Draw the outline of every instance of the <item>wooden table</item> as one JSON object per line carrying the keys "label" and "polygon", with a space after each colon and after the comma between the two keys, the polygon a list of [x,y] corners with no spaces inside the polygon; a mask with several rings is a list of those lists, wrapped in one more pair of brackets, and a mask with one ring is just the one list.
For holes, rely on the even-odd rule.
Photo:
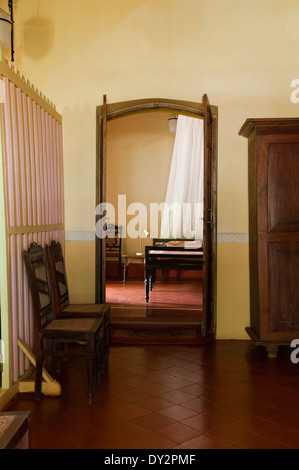
{"label": "wooden table", "polygon": [[172,269],[179,270],[203,270],[203,252],[202,248],[197,249],[191,248],[156,246],[145,246],[145,298],[147,303],[149,299],[149,293],[152,289],[155,281],[155,273],[157,269],[166,270]]}
{"label": "wooden table", "polygon": [[31,449],[31,436],[30,411],[22,411],[18,412],[14,411],[15,412],[4,412],[0,413],[0,449]]}
{"label": "wooden table", "polygon": [[123,265],[124,263],[123,280],[124,284],[127,280],[127,275],[128,265],[131,263],[141,264],[140,263],[144,264],[145,256],[144,254],[132,254],[130,255],[122,255]]}

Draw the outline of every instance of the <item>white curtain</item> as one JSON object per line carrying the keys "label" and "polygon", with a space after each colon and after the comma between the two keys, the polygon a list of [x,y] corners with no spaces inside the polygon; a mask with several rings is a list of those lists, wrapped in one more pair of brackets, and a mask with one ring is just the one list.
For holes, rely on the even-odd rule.
{"label": "white curtain", "polygon": [[161,238],[193,238],[202,240],[203,236],[203,184],[204,180],[203,173],[204,150],[203,141],[203,120],[180,115],[178,115],[177,126],[172,160],[167,190],[165,203],[161,221]]}

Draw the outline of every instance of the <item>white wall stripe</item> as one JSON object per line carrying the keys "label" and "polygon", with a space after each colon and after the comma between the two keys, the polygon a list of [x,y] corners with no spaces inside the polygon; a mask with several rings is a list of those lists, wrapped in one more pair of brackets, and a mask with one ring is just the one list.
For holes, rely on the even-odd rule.
{"label": "white wall stripe", "polygon": [[[217,237],[217,243],[249,243],[249,238],[248,233],[238,233],[234,232],[232,233],[222,232],[218,232]],[[79,231],[67,231],[65,234],[65,241],[91,242],[95,242],[95,232]]]}
{"label": "white wall stripe", "polygon": [[249,234],[247,233],[234,233],[236,232],[230,233],[222,232],[218,232],[217,237],[217,242],[220,243],[248,243],[249,241]]}
{"label": "white wall stripe", "polygon": [[93,242],[95,241],[95,232],[87,232],[71,231],[67,231],[69,232],[65,232],[65,240],[68,241]]}

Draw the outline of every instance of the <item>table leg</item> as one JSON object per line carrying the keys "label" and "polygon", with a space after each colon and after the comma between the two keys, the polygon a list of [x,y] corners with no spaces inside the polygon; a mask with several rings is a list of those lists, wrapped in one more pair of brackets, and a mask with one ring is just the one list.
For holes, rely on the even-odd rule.
{"label": "table leg", "polygon": [[126,258],[124,258],[124,266],[123,279],[123,283],[126,283],[127,277],[128,261],[128,259]]}
{"label": "table leg", "polygon": [[150,282],[151,277],[150,272],[147,272],[146,270],[145,279],[145,299],[147,303],[149,299]]}

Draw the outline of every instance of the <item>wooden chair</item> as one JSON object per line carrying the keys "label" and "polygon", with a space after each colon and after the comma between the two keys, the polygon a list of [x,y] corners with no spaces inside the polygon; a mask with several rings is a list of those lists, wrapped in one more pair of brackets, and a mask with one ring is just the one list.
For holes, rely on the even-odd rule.
{"label": "wooden chair", "polygon": [[105,247],[106,245],[106,261],[116,261],[118,264],[118,280],[121,280],[122,257],[121,253],[122,247],[122,226],[112,225],[114,224],[108,224],[106,230]]}
{"label": "wooden chair", "polygon": [[23,257],[26,268],[33,306],[34,318],[35,351],[36,359],[35,399],[40,399],[42,382],[42,369],[45,358],[55,356],[61,357],[67,355],[74,354],[79,355],[77,350],[73,353],[68,351],[72,348],[68,348],[67,352],[62,348],[53,348],[54,345],[60,344],[84,342],[85,346],[83,355],[87,356],[88,368],[88,396],[90,400],[93,396],[93,384],[94,366],[97,362],[97,376],[99,382],[101,377],[101,357],[104,334],[104,322],[103,318],[83,318],[78,316],[77,318],[55,318],[54,312],[52,306],[52,298],[45,252],[42,246],[32,243],[27,251],[23,250]]}
{"label": "wooden chair", "polygon": [[104,372],[105,366],[108,360],[109,354],[109,340],[110,318],[110,304],[70,304],[67,277],[64,258],[62,248],[60,243],[53,240],[50,245],[46,245],[45,250],[51,285],[53,307],[56,318],[75,318],[80,317],[89,318],[102,318],[104,321],[104,360],[102,362],[102,372]]}

